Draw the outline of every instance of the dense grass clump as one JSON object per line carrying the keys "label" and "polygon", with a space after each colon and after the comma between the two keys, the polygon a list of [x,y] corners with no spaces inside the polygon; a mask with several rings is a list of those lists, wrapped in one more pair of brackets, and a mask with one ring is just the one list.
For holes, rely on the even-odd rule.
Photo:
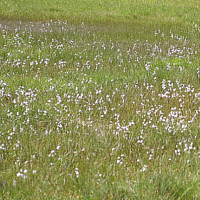
{"label": "dense grass clump", "polygon": [[200,199],[200,136],[200,122],[199,118],[200,108],[200,97],[199,10],[197,1],[140,1],[75,1],[39,1],[30,2],[9,0],[0,4],[1,15],[0,28],[0,190],[2,199]]}

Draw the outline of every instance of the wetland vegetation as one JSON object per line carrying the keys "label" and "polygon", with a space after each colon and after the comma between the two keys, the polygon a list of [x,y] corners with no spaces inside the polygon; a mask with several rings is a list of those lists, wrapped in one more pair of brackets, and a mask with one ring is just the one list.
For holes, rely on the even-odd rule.
{"label": "wetland vegetation", "polygon": [[120,0],[58,1],[38,0],[26,2],[22,0],[18,1],[8,0],[0,3],[0,187],[1,199],[143,199],[200,199],[200,122],[199,118],[200,110],[200,21],[199,2],[194,0],[190,1],[183,0],[151,1]]}

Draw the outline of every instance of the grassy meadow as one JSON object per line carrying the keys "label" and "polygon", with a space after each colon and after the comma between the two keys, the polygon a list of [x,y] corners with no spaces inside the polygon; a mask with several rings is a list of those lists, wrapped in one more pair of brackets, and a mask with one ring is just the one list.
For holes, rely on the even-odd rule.
{"label": "grassy meadow", "polygon": [[125,0],[74,0],[62,1],[38,0],[32,1],[18,0],[0,1],[0,199],[15,199],[82,199],[95,200],[104,199],[169,200],[200,200],[200,12],[198,0],[151,0],[147,1]]}

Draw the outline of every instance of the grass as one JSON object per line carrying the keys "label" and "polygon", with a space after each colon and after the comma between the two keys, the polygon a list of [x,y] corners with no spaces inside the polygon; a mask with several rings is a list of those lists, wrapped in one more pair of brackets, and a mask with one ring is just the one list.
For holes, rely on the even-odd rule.
{"label": "grass", "polygon": [[199,6],[198,1],[192,0],[189,2],[186,0],[181,1],[179,0],[166,0],[168,1],[150,0],[137,1],[135,0],[117,0],[113,1],[105,0],[92,0],[86,1],[76,0],[62,1],[64,0],[56,1],[41,0],[31,1],[25,1],[21,0],[19,1],[10,0],[6,1],[1,1],[1,12],[0,17],[3,19],[16,19],[41,20],[53,20],[60,19],[75,22],[89,21],[91,23],[92,21],[109,23],[110,20],[118,22],[121,21],[131,21],[139,19],[142,19],[142,21],[146,21],[148,19],[155,21],[164,21],[162,20],[171,21],[169,20],[177,21],[192,22],[199,19]]}
{"label": "grass", "polygon": [[200,199],[200,178],[199,161],[200,157],[199,94],[200,85],[199,36],[199,9],[198,1],[131,1],[127,0],[103,1],[24,1],[10,1],[0,2],[0,139],[0,194],[2,199],[189,199]]}

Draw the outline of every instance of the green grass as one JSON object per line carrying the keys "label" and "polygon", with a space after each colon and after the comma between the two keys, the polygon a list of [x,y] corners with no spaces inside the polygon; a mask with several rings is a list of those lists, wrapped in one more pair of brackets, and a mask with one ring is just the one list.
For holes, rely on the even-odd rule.
{"label": "green grass", "polygon": [[189,199],[200,199],[200,136],[199,116],[200,110],[200,101],[199,91],[200,87],[199,20],[199,9],[198,1],[132,1],[128,0],[102,1],[37,1],[8,1],[0,2],[0,158],[0,198],[5,199],[142,199]]}
{"label": "green grass", "polygon": [[196,0],[186,1],[188,0],[169,0],[165,1],[155,0],[150,1],[150,0],[139,1],[133,0],[88,0],[90,1],[84,0],[52,1],[45,0],[27,1],[20,0],[20,1],[9,0],[7,1],[3,1],[0,3],[1,7],[0,11],[1,11],[0,17],[6,19],[19,19],[38,20],[42,20],[59,19],[73,21],[80,21],[86,20],[93,21],[104,22],[108,23],[111,19],[117,21],[117,22],[130,20],[133,21],[139,19],[146,20],[146,19],[155,21],[153,20],[164,21],[162,20],[171,21],[169,20],[179,21],[190,22],[195,20],[199,20],[199,2]]}

